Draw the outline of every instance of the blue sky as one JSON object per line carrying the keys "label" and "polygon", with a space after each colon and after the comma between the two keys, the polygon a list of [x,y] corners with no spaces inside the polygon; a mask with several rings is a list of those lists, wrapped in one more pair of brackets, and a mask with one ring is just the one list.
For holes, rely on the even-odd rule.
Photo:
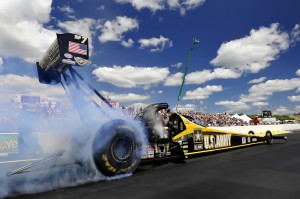
{"label": "blue sky", "polygon": [[300,2],[293,0],[247,0],[149,0],[145,1],[133,0],[113,0],[109,1],[93,0],[63,0],[59,1],[45,0],[2,0],[0,6],[0,101],[8,100],[19,94],[39,96],[58,99],[67,97],[61,87],[38,84],[35,62],[39,61],[58,33],[69,32],[87,36],[90,42],[90,64],[83,68],[78,69],[101,93],[114,101],[118,101],[120,105],[140,107],[156,102],[168,102],[171,108],[175,107],[188,55],[195,37],[201,41],[194,47],[179,105],[179,109],[192,110],[199,110],[210,113],[224,112],[235,113],[249,113],[258,114],[263,109],[269,109],[278,114],[282,114],[300,112],[300,16],[299,12]]}

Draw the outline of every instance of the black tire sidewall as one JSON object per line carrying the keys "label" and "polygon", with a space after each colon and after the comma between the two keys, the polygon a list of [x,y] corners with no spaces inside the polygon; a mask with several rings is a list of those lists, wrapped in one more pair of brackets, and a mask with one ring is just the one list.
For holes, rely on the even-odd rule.
{"label": "black tire sidewall", "polygon": [[266,131],[265,138],[267,144],[271,145],[273,142],[273,136],[271,132],[270,131]]}
{"label": "black tire sidewall", "polygon": [[[140,161],[141,157],[141,152],[142,146],[140,142],[137,138],[136,131],[133,127],[124,121],[120,120],[121,121],[115,121],[111,123],[106,124],[100,128],[95,137],[92,148],[93,154],[93,158],[96,166],[100,172],[104,175],[109,176],[113,176],[119,174],[132,173],[138,165]],[[116,158],[114,154],[115,152],[115,145],[118,139],[124,139],[128,141],[130,147],[128,156],[123,160]]]}

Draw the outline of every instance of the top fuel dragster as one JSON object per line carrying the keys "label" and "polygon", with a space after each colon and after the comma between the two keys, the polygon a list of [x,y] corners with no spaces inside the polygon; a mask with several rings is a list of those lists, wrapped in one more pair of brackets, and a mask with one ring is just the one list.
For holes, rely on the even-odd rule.
{"label": "top fuel dragster", "polygon": [[[103,112],[101,118],[97,118],[97,115],[92,115],[88,112],[89,108],[89,103],[85,100],[86,96],[86,87],[95,93],[107,106],[112,108],[108,100],[104,97],[72,67],[75,66],[83,67],[88,64],[89,58],[88,38],[79,35],[68,33],[64,34],[57,34],[57,38],[53,43],[45,54],[41,61],[37,63],[38,74],[40,83],[49,84],[61,84],[70,98],[75,108],[78,112],[84,124],[87,128],[86,139],[79,141],[74,140],[72,144],[75,150],[80,145],[84,146],[87,142],[91,142],[91,149],[86,151],[92,154],[92,160],[85,160],[91,164],[95,165],[99,172],[106,176],[112,176],[120,174],[132,173],[139,165],[152,164],[159,162],[184,162],[184,159],[194,155],[241,147],[266,143],[271,144],[274,138],[281,139],[286,139],[286,136],[274,136],[271,131],[267,130],[264,135],[255,135],[252,131],[248,134],[243,134],[236,132],[230,132],[208,128],[202,125],[193,118],[189,116],[174,113],[169,116],[167,124],[163,124],[158,112],[164,109],[168,109],[168,103],[157,103],[144,108],[142,112],[135,117],[133,122],[126,120],[121,117],[117,119],[112,119],[108,112]],[[29,165],[24,166],[8,173],[8,175],[12,175],[21,173],[35,166],[61,156],[63,152],[52,156]],[[100,112],[104,109],[96,102],[92,101],[94,106],[98,108]],[[88,165],[82,160],[77,160],[74,162],[83,166]],[[100,120],[102,125],[95,130],[90,128],[95,126]]]}

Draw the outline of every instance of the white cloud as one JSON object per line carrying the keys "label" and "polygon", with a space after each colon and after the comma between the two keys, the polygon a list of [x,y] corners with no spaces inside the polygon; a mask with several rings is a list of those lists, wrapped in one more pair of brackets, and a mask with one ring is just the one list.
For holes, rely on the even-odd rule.
{"label": "white cloud", "polygon": [[183,0],[185,1],[177,0],[167,0],[168,4],[168,5],[170,8],[171,9],[179,10],[181,15],[184,15],[188,9],[189,10],[194,9],[204,4],[205,2],[205,0]]}
{"label": "white cloud", "polygon": [[87,37],[89,40],[89,45],[90,55],[93,49],[93,43],[92,39],[94,34],[95,34],[95,28],[98,24],[99,22],[94,19],[90,18],[86,18],[82,19],[75,21],[58,22],[59,27],[64,29],[68,32],[81,35]]}
{"label": "white cloud", "polygon": [[275,93],[278,92],[283,92],[292,90],[300,88],[300,79],[298,78],[294,78],[292,79],[281,79],[269,80],[265,82],[254,85],[248,90],[250,94],[246,95],[241,95],[240,100],[243,102],[253,102],[264,101],[266,100]]}
{"label": "white cloud", "polygon": [[296,112],[300,112],[300,106],[296,106],[295,109]]}
{"label": "white cloud", "polygon": [[115,0],[116,2],[121,3],[130,3],[136,10],[148,9],[153,12],[160,10],[170,9],[171,10],[179,10],[181,15],[184,15],[188,9],[189,10],[194,9],[204,4],[205,0],[149,0],[145,1],[139,0]]}
{"label": "white cloud", "polygon": [[166,48],[172,47],[173,46],[173,42],[168,38],[163,37],[161,34],[159,38],[157,38],[153,37],[149,39],[140,39],[137,41],[141,44],[139,48],[142,49],[148,48],[150,52],[160,52],[164,50]]}
{"label": "white cloud", "polygon": [[300,70],[299,68],[296,72],[296,75],[299,76],[300,76]]}
{"label": "white cloud", "polygon": [[39,83],[37,78],[33,78],[28,76],[22,76],[11,74],[7,75],[0,75],[0,80],[1,78],[0,84],[1,96],[2,99],[8,98],[12,99],[14,96],[19,94],[32,95],[47,97],[60,98],[67,98],[67,96],[63,88],[59,85],[55,86],[53,85],[49,85],[41,84]]}
{"label": "white cloud", "polygon": [[142,107],[142,109],[150,105],[151,104],[145,103],[137,102],[139,103],[134,103],[128,106],[129,107],[133,107],[137,110],[140,110]]}
{"label": "white cloud", "polygon": [[289,114],[293,112],[287,108],[283,106],[281,106],[279,107],[274,111],[273,110],[273,114],[280,115]]}
{"label": "white cloud", "polygon": [[[197,110],[197,106],[194,104],[189,104],[181,105],[179,104],[177,108],[178,111],[183,111],[181,112],[189,111],[193,111]],[[176,107],[175,107],[171,110],[176,111]]]}
{"label": "white cloud", "polygon": [[239,101],[218,101],[220,102],[215,102],[215,105],[223,106],[227,108],[227,111],[226,112],[232,113],[243,110],[249,110],[250,108],[250,106],[243,102]]}
{"label": "white cloud", "polygon": [[163,91],[161,90],[158,91],[159,94],[163,94]]}
{"label": "white cloud", "polygon": [[94,70],[93,70],[92,74],[96,76],[98,81],[102,82],[106,82],[114,85],[120,87],[126,88],[130,88],[142,86],[149,86],[160,83],[161,82],[168,76],[169,72],[168,68],[152,67],[136,67],[127,65],[123,67],[119,66],[107,67],[100,67]]}
{"label": "white cloud", "polygon": [[291,42],[293,46],[295,43],[300,41],[300,25],[298,24],[296,24],[293,29],[291,33]]}
{"label": "white cloud", "polygon": [[115,0],[116,2],[121,3],[130,3],[135,9],[140,10],[145,8],[151,10],[152,12],[156,12],[158,10],[163,10],[164,8],[164,0],[149,0],[145,1],[139,0]]}
{"label": "white cloud", "polygon": [[248,84],[253,84],[260,83],[266,80],[266,77],[261,77],[257,79],[254,79],[248,82]]}
{"label": "white cloud", "polygon": [[[238,78],[242,75],[241,74],[229,69],[217,68],[213,70],[205,70],[193,72],[187,74],[185,80],[185,84],[201,84],[214,79],[234,79]],[[166,86],[176,86],[181,85],[182,81],[183,73],[178,72],[169,76],[166,80],[164,84]]]}
{"label": "white cloud", "polygon": [[49,30],[43,27],[43,25],[50,21],[50,16],[52,0],[12,0],[8,1],[0,1],[0,57],[13,57],[22,59],[28,62],[33,63],[40,59],[56,37],[56,33],[61,31],[55,30]]}
{"label": "white cloud", "polygon": [[186,79],[186,84],[199,84],[204,83],[211,80],[216,79],[235,79],[240,77],[242,75],[239,73],[229,69],[217,68],[212,71],[210,70],[206,70],[198,71],[187,74]]}
{"label": "white cloud", "polygon": [[74,9],[69,6],[64,6],[62,7],[58,7],[59,10],[64,13],[68,15],[73,14],[74,13]]}
{"label": "white cloud", "polygon": [[179,62],[175,64],[172,64],[171,66],[179,69],[183,64],[184,63]]}
{"label": "white cloud", "polygon": [[104,96],[108,96],[111,100],[119,102],[126,102],[139,101],[143,101],[148,99],[151,97],[148,95],[141,95],[132,93],[120,94],[104,91],[101,91],[101,92]]}
{"label": "white cloud", "polygon": [[104,43],[110,41],[122,41],[124,38],[124,34],[129,31],[136,29],[138,29],[139,25],[137,20],[132,18],[129,18],[125,16],[117,16],[115,20],[110,21],[106,21],[100,29],[101,33],[102,32],[98,38],[101,43]]}
{"label": "white cloud", "polygon": [[300,102],[300,95],[298,96],[288,96],[287,98],[292,102]]}
{"label": "white cloud", "polygon": [[3,69],[3,65],[2,67],[3,64],[3,60],[1,56],[0,58],[0,73]]}
{"label": "white cloud", "polygon": [[101,5],[101,6],[96,9],[98,10],[105,10],[105,6],[103,5]]}
{"label": "white cloud", "polygon": [[165,86],[176,86],[180,85],[182,81],[183,73],[177,72],[179,73],[172,74],[169,76],[167,78],[164,83]]}
{"label": "white cloud", "polygon": [[234,70],[244,72],[257,73],[261,70],[267,68],[270,64],[270,62],[278,58],[279,54],[283,51],[288,49],[289,45],[289,36],[286,32],[282,32],[279,28],[279,23],[275,23],[268,27],[261,27],[257,30],[251,30],[250,35],[243,38],[224,43],[221,46],[218,50],[218,56],[209,62],[215,66],[226,68],[230,68]]}
{"label": "white cloud", "polygon": [[270,104],[267,102],[253,102],[252,105],[253,106],[264,107],[262,106],[267,106]]}
{"label": "white cloud", "polygon": [[123,46],[128,48],[133,46],[134,42],[131,38],[126,41],[125,40],[121,42],[121,46],[122,44]]}
{"label": "white cloud", "polygon": [[209,98],[209,96],[215,92],[219,92],[223,91],[223,87],[220,85],[207,85],[207,86],[202,88],[200,87],[192,91],[187,91],[185,97],[184,95],[183,100],[193,99],[197,100],[201,100]]}

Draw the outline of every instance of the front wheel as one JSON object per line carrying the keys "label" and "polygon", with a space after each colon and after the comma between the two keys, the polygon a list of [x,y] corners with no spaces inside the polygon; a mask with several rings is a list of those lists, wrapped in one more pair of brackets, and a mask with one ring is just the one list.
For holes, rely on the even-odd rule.
{"label": "front wheel", "polygon": [[104,124],[98,131],[93,142],[93,157],[95,164],[97,168],[103,175],[108,176],[114,176],[118,174],[132,173],[136,168],[141,160],[142,148],[142,142],[143,136],[139,132],[137,128],[127,122],[123,120],[117,120]]}

